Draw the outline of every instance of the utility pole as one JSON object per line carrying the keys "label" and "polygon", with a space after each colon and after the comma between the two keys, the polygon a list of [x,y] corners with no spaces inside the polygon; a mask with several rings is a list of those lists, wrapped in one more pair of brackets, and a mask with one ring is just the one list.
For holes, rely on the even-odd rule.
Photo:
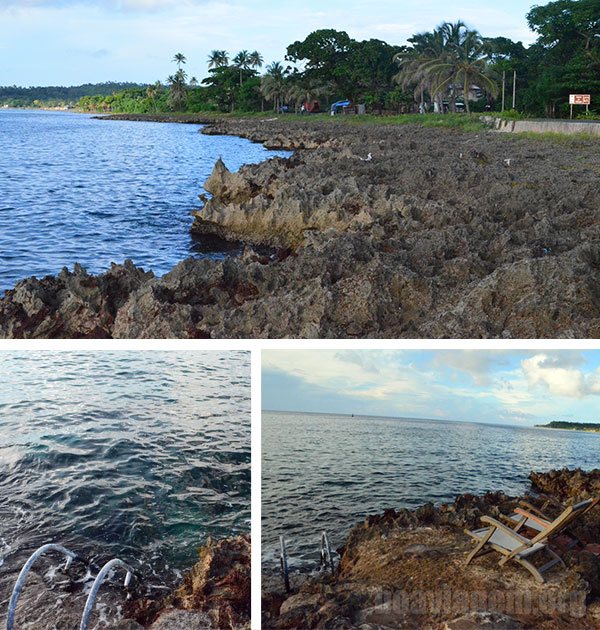
{"label": "utility pole", "polygon": [[517,75],[515,70],[513,74],[513,86],[512,105],[512,109],[515,110],[516,108],[516,79]]}
{"label": "utility pole", "polygon": [[505,87],[506,71],[503,71],[502,78],[502,103],[501,110],[503,113],[505,106]]}

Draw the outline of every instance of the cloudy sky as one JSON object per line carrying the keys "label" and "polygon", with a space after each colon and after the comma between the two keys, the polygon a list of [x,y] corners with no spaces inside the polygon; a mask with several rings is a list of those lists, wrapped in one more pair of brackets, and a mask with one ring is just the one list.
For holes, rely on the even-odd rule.
{"label": "cloudy sky", "polygon": [[454,420],[519,425],[525,426],[552,420],[600,422],[600,351],[379,351],[375,350],[309,351],[262,351],[262,409],[340,413]]}
{"label": "cloudy sky", "polygon": [[414,33],[431,29],[440,22],[462,19],[487,36],[503,35],[527,44],[536,39],[526,25],[525,15],[532,5],[532,0],[507,0],[501,3],[483,3],[479,0],[460,0],[453,4],[440,0],[422,0],[418,3],[398,0],[304,0],[296,2],[280,0],[45,0],[0,0],[0,85],[67,85],[114,80],[144,82],[163,80],[175,69],[170,60],[177,51],[187,55],[189,73],[200,79],[206,75],[206,57],[213,48],[225,49],[234,53],[242,49],[260,50],[268,62],[283,59],[287,45],[322,27],[345,30],[356,39],[378,38],[393,44],[401,44]]}

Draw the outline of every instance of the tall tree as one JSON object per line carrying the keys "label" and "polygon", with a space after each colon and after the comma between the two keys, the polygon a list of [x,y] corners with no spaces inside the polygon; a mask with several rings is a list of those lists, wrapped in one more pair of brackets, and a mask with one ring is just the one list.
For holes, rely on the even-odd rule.
{"label": "tall tree", "polygon": [[258,69],[263,66],[264,60],[263,56],[256,50],[249,54],[249,64],[251,68]]}
{"label": "tall tree", "polygon": [[287,48],[286,60],[296,63],[304,64],[303,76],[323,84],[331,82],[334,86],[334,93],[339,97],[347,97],[347,92],[353,88],[349,58],[353,41],[346,32],[332,29],[321,29],[311,33],[302,41],[296,41]]}
{"label": "tall tree", "polygon": [[201,82],[207,87],[207,94],[209,98],[217,107],[221,111],[234,111],[236,99],[239,88],[238,70],[235,67],[227,65],[221,65],[209,70],[209,76]]}
{"label": "tall tree", "polygon": [[163,89],[162,83],[160,81],[156,81],[154,84],[150,85],[146,88],[146,95],[151,104],[151,108],[154,113],[157,109],[157,98]]}
{"label": "tall tree", "polygon": [[489,67],[483,40],[477,31],[470,29],[461,21],[454,23],[446,22],[437,27],[433,33],[426,33],[411,39],[419,45],[406,55],[396,57],[402,68],[397,78],[403,85],[413,82],[421,92],[426,88],[433,99],[438,99],[438,106],[443,107],[441,100],[448,93],[453,101],[455,90],[461,90],[467,112],[470,113],[470,93],[473,85],[492,95],[497,94],[498,86]]}
{"label": "tall tree", "polygon": [[239,85],[242,86],[243,80],[243,72],[248,70],[251,66],[251,57],[250,53],[246,50],[242,50],[234,57],[233,62],[234,66],[239,70]]}
{"label": "tall tree", "polygon": [[[412,46],[396,54],[393,59],[399,65],[399,71],[393,79],[404,89],[413,88],[415,100],[420,103],[421,111],[424,107],[426,92],[434,101],[437,97],[438,108],[443,112],[443,96],[435,94],[434,88],[435,78],[432,73],[426,72],[427,64],[444,56],[446,44],[441,30],[437,29],[432,32],[418,33],[407,40]],[[454,102],[453,94],[450,94],[452,105]]]}
{"label": "tall tree", "polygon": [[581,92],[592,94],[592,103],[600,101],[600,0],[556,0],[545,5],[533,7],[527,16],[529,27],[538,34],[537,42],[528,50],[532,76],[525,94],[525,100],[530,109],[538,108],[551,116],[568,109],[568,93]]}
{"label": "tall tree", "polygon": [[181,65],[186,63],[187,60],[185,56],[181,53],[176,53],[173,58],[172,61],[176,63],[177,63],[178,69],[181,69]]}
{"label": "tall tree", "polygon": [[174,75],[170,75],[167,80],[167,83],[170,89],[169,98],[169,104],[173,110],[179,111],[185,109],[185,105],[187,100],[187,76],[184,70],[180,68]]}
{"label": "tall tree", "polygon": [[352,42],[348,56],[348,75],[351,86],[348,96],[358,102],[362,102],[382,110],[385,101],[386,95],[392,88],[392,79],[398,69],[393,60],[395,54],[399,53],[404,47],[392,46],[380,40],[373,39],[365,41]]}
{"label": "tall tree", "polygon": [[229,56],[226,50],[213,50],[210,54],[208,58],[208,64],[209,68],[215,68],[227,66],[229,63]]}
{"label": "tall tree", "polygon": [[274,62],[266,67],[266,74],[262,77],[260,91],[264,98],[273,102],[273,107],[275,111],[279,110],[286,95],[287,85],[287,73],[281,62]]}

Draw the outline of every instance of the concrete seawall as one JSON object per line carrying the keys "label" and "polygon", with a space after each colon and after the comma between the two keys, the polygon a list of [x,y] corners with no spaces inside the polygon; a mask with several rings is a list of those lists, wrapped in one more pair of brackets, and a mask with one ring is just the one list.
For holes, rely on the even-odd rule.
{"label": "concrete seawall", "polygon": [[585,134],[593,136],[600,136],[600,121],[596,122],[556,120],[509,120],[494,118],[493,121],[494,127],[497,131],[507,133],[531,132],[542,133],[579,134]]}

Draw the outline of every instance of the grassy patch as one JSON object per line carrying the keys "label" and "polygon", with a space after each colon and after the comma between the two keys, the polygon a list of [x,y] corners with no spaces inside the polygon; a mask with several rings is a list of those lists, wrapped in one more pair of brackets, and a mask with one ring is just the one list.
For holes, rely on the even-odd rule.
{"label": "grassy patch", "polygon": [[583,141],[589,142],[591,141],[600,142],[600,138],[587,133],[572,133],[550,132],[544,132],[522,131],[524,132],[499,133],[498,136],[508,138],[508,137],[529,139],[541,142],[547,142],[565,145],[575,144],[579,144]]}
{"label": "grassy patch", "polygon": [[480,119],[480,114],[407,114],[388,116],[380,116],[371,114],[361,115],[340,115],[332,116],[327,113],[304,115],[290,113],[280,114],[270,113],[230,114],[221,114],[222,118],[272,118],[277,117],[279,121],[298,121],[309,122],[314,121],[340,123],[354,125],[373,125],[382,126],[405,125],[416,125],[424,127],[436,127],[460,129],[467,131],[479,131],[487,128],[486,124]]}
{"label": "grassy patch", "polygon": [[328,113],[312,114],[296,114],[292,113],[278,114],[270,111],[268,112],[235,112],[231,113],[213,112],[200,112],[196,113],[184,112],[158,112],[154,114],[131,114],[115,112],[108,113],[116,116],[123,115],[139,116],[139,119],[157,117],[169,118],[175,121],[182,121],[198,119],[203,119],[207,121],[233,119],[271,119],[275,118],[282,123],[289,122],[327,122],[352,125],[374,125],[378,126],[415,125],[423,127],[446,128],[467,131],[481,131],[489,128],[481,119],[481,114],[448,113],[444,114],[407,114],[388,116],[380,116],[371,114],[361,115],[340,115],[332,116]]}
{"label": "grassy patch", "polygon": [[466,131],[479,131],[487,128],[485,124],[480,118],[479,114],[470,114],[472,115],[454,113],[442,114],[435,114],[406,114],[394,116],[381,116],[369,115],[359,116],[335,117],[335,120],[341,120],[353,124],[400,125],[404,125],[408,124],[426,127],[448,128],[459,129]]}

